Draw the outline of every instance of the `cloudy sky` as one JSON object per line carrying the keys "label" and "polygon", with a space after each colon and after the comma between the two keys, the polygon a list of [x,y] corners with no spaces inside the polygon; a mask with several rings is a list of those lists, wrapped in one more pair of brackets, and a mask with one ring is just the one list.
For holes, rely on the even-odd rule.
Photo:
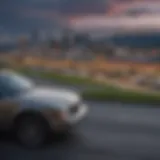
{"label": "cloudy sky", "polygon": [[57,17],[57,12],[61,12],[62,16],[67,15],[81,14],[94,13],[105,13],[106,7],[106,1],[108,0],[1,0],[0,3],[0,33],[3,32],[13,33],[22,32],[27,32],[36,28],[52,28],[55,24],[55,17]]}
{"label": "cloudy sky", "polygon": [[148,1],[150,0],[140,0],[142,1],[134,0],[111,0],[106,11],[103,15],[94,15],[84,16],[76,17],[78,16],[73,17],[70,19],[70,23],[72,27],[78,30],[86,31],[95,29],[100,31],[103,27],[103,30],[111,29],[120,27],[124,29],[130,29],[135,28],[132,26],[134,26],[141,29],[146,28],[159,28],[160,26],[159,18],[160,14],[160,1],[156,0]]}
{"label": "cloudy sky", "polygon": [[53,25],[54,23],[54,21],[52,15],[53,14],[52,11],[54,9],[53,0],[52,1],[50,0],[1,0],[0,5],[0,31],[6,31],[14,33],[23,31],[24,32],[40,27],[49,27]]}
{"label": "cloudy sky", "polygon": [[[82,16],[90,14],[99,15],[105,15],[110,9],[109,13],[113,13],[118,10],[123,8],[125,4],[119,5],[118,1],[119,2],[122,3],[125,1],[125,3],[129,1],[133,1],[133,0],[79,0],[1,0],[0,3],[0,35],[3,33],[16,34],[20,32],[21,33],[30,32],[35,29],[50,29],[54,27],[55,27],[56,22],[56,18],[59,11],[61,14],[61,20],[66,17],[66,15],[70,17],[75,16],[75,15]],[[109,7],[111,3],[114,4],[112,8]]]}

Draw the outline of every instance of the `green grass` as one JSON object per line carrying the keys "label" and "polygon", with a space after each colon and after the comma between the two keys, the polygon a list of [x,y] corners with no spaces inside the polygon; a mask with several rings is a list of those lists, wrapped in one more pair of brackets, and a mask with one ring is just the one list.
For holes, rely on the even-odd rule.
{"label": "green grass", "polygon": [[29,76],[33,75],[43,79],[52,80],[56,81],[60,83],[72,85],[86,85],[93,89],[88,89],[84,90],[82,94],[83,98],[87,100],[104,101],[116,101],[130,103],[137,103],[160,104],[160,94],[144,93],[136,91],[128,90],[123,89],[119,88],[104,84],[101,84],[92,80],[89,78],[83,78],[75,76],[63,75],[62,74],[39,71],[32,71],[27,69],[19,70],[19,72]]}
{"label": "green grass", "polygon": [[22,69],[17,71],[28,76],[32,76],[37,77],[44,79],[46,79],[56,81],[60,83],[71,85],[82,85],[93,86],[91,85],[96,86],[103,86],[102,84],[95,81],[89,78],[85,78],[71,75],[68,75],[56,73],[51,72],[37,71],[33,71],[32,69],[32,71],[28,69]]}
{"label": "green grass", "polygon": [[141,93],[133,91],[118,89],[120,88],[114,89],[108,89],[107,87],[102,90],[85,90],[82,94],[83,98],[88,100],[105,101],[116,101],[130,103],[135,103],[156,104],[160,104],[160,95],[151,94],[147,93]]}

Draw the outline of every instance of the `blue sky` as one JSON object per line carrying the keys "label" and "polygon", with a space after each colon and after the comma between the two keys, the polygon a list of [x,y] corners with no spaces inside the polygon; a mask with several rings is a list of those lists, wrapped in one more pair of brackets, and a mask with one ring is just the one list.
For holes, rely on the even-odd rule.
{"label": "blue sky", "polygon": [[13,33],[24,32],[29,32],[34,29],[37,28],[52,28],[55,24],[55,10],[58,9],[65,15],[68,14],[81,13],[92,12],[96,12],[97,13],[106,11],[104,5],[106,0],[1,0],[0,5],[0,34],[5,32],[13,34]]}
{"label": "blue sky", "polygon": [[[54,18],[50,19],[47,19],[48,16],[47,13],[51,16],[54,9],[54,1],[48,0],[5,0],[1,0],[0,5],[0,31],[7,32],[15,33],[20,32],[27,32],[32,29],[42,27],[42,28],[51,27],[54,25]],[[49,12],[50,10],[50,14]]]}

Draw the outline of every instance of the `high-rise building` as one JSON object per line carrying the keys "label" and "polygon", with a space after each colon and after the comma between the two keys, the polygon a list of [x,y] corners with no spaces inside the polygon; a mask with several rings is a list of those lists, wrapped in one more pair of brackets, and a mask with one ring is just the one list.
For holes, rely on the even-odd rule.
{"label": "high-rise building", "polygon": [[32,31],[31,36],[31,40],[33,45],[34,45],[38,44],[39,40],[39,30],[36,29]]}

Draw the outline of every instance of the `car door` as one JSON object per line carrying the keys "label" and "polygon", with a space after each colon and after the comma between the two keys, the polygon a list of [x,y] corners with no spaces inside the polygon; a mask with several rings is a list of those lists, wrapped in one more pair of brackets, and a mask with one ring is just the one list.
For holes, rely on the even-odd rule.
{"label": "car door", "polygon": [[2,89],[1,84],[0,87],[0,129],[3,129],[8,128],[8,127],[11,123],[11,121],[14,115],[14,112],[17,106],[16,105],[14,101],[11,97],[9,97],[4,93],[7,93],[3,90]]}

